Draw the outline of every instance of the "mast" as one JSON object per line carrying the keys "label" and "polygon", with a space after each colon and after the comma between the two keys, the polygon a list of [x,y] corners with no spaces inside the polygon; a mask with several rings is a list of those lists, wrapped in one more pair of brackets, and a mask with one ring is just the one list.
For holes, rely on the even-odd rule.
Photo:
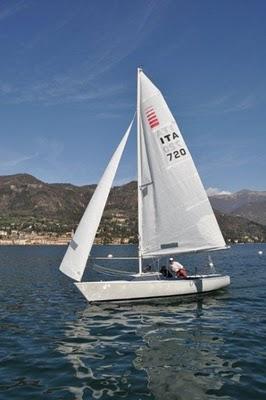
{"label": "mast", "polygon": [[140,114],[140,74],[142,70],[143,69],[139,67],[137,70],[137,168],[138,174],[137,172],[138,178],[137,182],[138,194],[138,232],[139,244],[138,248],[139,266],[139,274],[142,274],[142,212],[141,189],[141,167],[140,144],[141,125]]}

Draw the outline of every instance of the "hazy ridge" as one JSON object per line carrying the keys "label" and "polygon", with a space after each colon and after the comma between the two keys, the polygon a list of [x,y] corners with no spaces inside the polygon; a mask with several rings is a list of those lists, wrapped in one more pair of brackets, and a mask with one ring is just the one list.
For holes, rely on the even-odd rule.
{"label": "hazy ridge", "polygon": [[[65,183],[56,183],[48,184],[28,174],[16,174],[18,175],[0,176],[0,231],[8,230],[44,232],[56,232],[60,234],[71,231],[77,224],[97,185],[77,186]],[[258,192],[243,190],[234,194],[213,196],[210,199],[225,238],[246,241],[252,240],[257,241],[266,241],[266,192]],[[115,238],[123,240],[137,241],[137,185],[135,181],[112,188],[98,233],[98,237],[105,243],[110,242]]]}

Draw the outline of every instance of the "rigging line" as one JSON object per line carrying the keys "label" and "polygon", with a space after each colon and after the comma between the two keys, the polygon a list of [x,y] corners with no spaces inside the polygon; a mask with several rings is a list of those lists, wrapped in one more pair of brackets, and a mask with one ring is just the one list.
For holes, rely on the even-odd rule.
{"label": "rigging line", "polygon": [[91,259],[93,262],[94,258],[96,260],[119,260],[117,259],[124,260],[138,260],[138,257],[119,257],[107,256],[105,257],[90,257],[90,261]]}
{"label": "rigging line", "polygon": [[106,274],[114,276],[117,275],[131,275],[132,273],[133,272],[122,270],[111,270],[98,264],[94,263],[93,262],[92,268],[96,271]]}

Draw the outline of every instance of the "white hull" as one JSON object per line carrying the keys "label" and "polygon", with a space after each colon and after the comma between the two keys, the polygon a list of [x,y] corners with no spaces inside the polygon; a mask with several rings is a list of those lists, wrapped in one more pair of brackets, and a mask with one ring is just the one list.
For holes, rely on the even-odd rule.
{"label": "white hull", "polygon": [[181,280],[175,279],[163,280],[154,280],[110,281],[90,282],[74,283],[89,302],[114,301],[123,301],[143,299],[162,297],[178,296],[208,292],[226,287],[230,284],[230,276],[209,275],[200,277]]}

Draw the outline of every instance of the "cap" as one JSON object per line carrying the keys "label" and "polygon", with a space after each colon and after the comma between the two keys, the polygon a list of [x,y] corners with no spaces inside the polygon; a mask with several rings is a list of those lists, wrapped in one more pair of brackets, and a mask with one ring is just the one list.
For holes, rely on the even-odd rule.
{"label": "cap", "polygon": [[173,261],[174,260],[171,256],[169,259],[169,261]]}

